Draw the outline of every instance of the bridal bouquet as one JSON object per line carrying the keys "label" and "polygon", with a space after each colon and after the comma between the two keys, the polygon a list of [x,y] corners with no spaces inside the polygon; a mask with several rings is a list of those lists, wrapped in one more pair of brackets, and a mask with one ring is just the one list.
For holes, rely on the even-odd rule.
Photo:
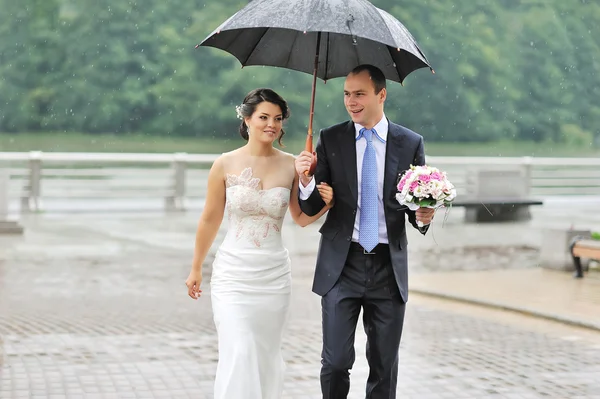
{"label": "bridal bouquet", "polygon": [[457,195],[454,186],[446,177],[446,172],[441,172],[436,168],[428,166],[415,166],[411,165],[409,170],[403,172],[397,186],[398,193],[396,194],[396,198],[399,203],[406,206],[411,210],[415,210],[420,207],[427,208],[438,208],[444,206],[450,205]]}

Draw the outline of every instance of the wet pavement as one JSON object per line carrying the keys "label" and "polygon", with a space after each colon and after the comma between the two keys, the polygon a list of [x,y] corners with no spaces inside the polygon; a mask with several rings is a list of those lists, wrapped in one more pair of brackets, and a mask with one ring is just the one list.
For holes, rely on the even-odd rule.
{"label": "wet pavement", "polygon": [[592,271],[585,273],[583,279],[573,279],[568,273],[540,268],[531,268],[527,269],[515,269],[472,271],[423,273],[411,276],[411,291],[441,298],[448,298],[495,308],[511,310],[578,326],[582,326],[600,331],[600,272]]}
{"label": "wet pavement", "polygon": [[[49,214],[21,218],[26,229],[24,237],[0,237],[0,398],[211,398],[218,348],[210,306],[210,267],[206,267],[204,296],[197,303],[187,297],[184,281],[189,270],[197,213],[181,214]],[[400,354],[398,398],[600,398],[600,332],[523,315],[426,297],[412,292],[409,302]],[[495,246],[506,249],[485,257],[481,268],[529,272],[536,269],[536,249],[540,241],[540,226],[570,224],[573,216],[562,214],[559,207],[539,211],[532,222],[494,225],[463,225],[460,212],[453,212],[443,226],[439,217],[433,233],[425,237],[410,233],[411,269],[414,279],[434,273],[461,271],[466,252],[450,248]],[[292,254],[294,284],[291,314],[284,342],[284,356],[288,365],[284,398],[319,398],[320,313],[319,298],[310,292],[314,255],[317,244],[317,224],[303,230],[286,222],[283,237]],[[352,373],[351,398],[364,397],[364,385],[368,371],[364,355],[364,335],[359,324],[356,343],[357,357]],[[428,255],[434,247],[449,257],[442,262]],[[578,225],[596,223],[594,216],[575,220]],[[573,283],[569,273],[565,272],[564,286]],[[467,281],[477,287],[477,279]]]}

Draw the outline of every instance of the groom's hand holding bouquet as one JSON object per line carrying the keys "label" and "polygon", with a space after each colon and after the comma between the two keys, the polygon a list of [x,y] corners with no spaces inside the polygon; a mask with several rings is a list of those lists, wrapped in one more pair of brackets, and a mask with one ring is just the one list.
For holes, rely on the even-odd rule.
{"label": "groom's hand holding bouquet", "polygon": [[[409,169],[401,174],[397,187],[398,192],[395,197],[399,203],[408,207],[409,209],[417,212],[417,223],[420,228],[429,223],[422,220],[425,219],[430,222],[436,209],[445,206],[450,205],[456,196],[456,190],[446,177],[446,172],[441,172],[436,168],[425,165],[423,166],[415,166],[411,165]],[[427,218],[428,214],[432,217]]]}

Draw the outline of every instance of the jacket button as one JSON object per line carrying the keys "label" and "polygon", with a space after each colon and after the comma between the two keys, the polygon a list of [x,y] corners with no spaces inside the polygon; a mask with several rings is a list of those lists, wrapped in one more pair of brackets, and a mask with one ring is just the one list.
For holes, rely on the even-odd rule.
{"label": "jacket button", "polygon": [[351,236],[349,236],[345,239],[348,241],[352,240],[351,239]]}

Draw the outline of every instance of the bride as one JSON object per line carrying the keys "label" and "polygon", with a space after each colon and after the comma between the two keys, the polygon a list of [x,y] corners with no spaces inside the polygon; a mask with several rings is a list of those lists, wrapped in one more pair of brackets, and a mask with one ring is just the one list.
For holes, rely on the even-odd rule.
{"label": "bride", "polygon": [[298,203],[298,176],[295,170],[294,156],[274,148],[273,143],[283,137],[282,123],[290,115],[286,101],[271,89],[255,89],[247,95],[237,111],[241,120],[240,133],[248,143],[239,149],[224,154],[215,161],[209,173],[206,203],[198,224],[192,268],[186,282],[189,297],[196,299],[201,295],[202,264],[222,222],[225,211],[229,221],[227,234],[217,252],[213,265],[211,284],[211,295],[214,321],[217,329],[219,354],[214,391],[215,399],[280,399],[283,391],[284,367],[281,351],[282,334],[288,312],[291,289],[290,262],[288,251],[282,244],[281,229],[283,220],[288,208],[294,221],[301,226],[305,226],[320,218],[333,204],[333,189],[325,184],[317,186],[326,205],[319,214],[310,217],[302,213]]}

